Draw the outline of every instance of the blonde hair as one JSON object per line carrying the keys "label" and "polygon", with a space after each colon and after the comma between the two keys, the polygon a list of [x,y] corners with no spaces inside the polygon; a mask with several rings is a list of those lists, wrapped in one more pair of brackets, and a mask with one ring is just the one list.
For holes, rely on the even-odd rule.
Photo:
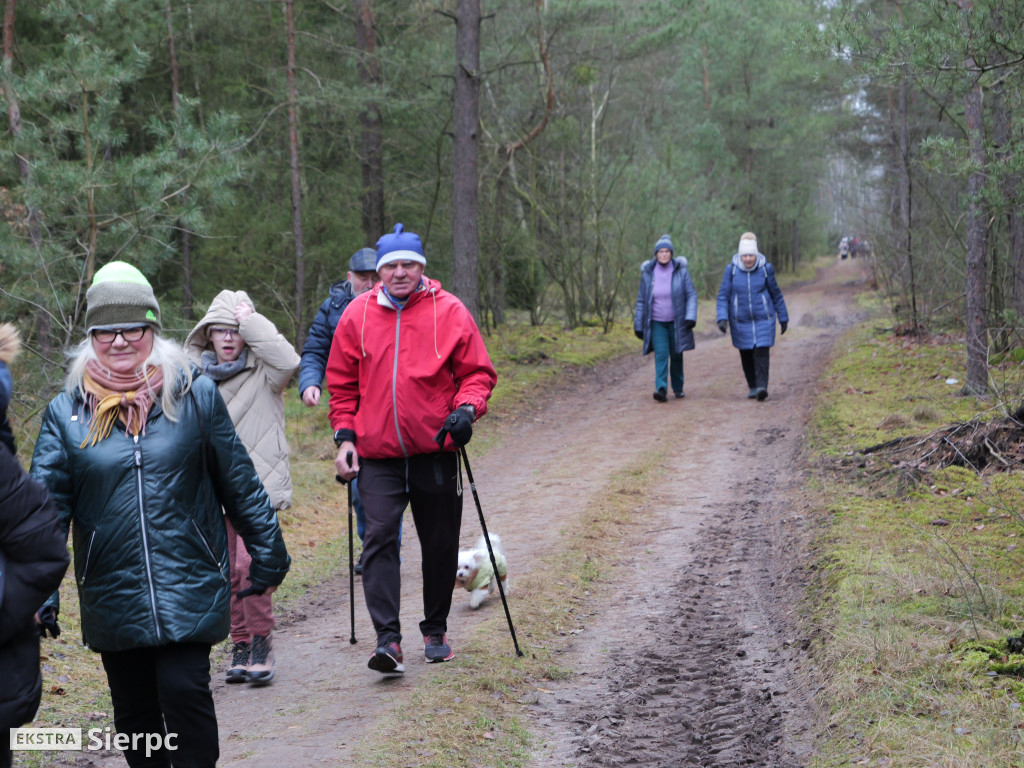
{"label": "blonde hair", "polygon": [[[170,421],[177,421],[178,406],[182,397],[187,394],[191,386],[191,364],[183,348],[177,343],[162,337],[153,329],[153,348],[144,365],[162,368],[164,384],[160,396],[161,405],[164,413]],[[84,377],[87,364],[91,361],[99,361],[93,345],[91,335],[87,335],[85,339],[69,352],[70,363],[64,389],[70,395],[77,395],[86,400]]]}

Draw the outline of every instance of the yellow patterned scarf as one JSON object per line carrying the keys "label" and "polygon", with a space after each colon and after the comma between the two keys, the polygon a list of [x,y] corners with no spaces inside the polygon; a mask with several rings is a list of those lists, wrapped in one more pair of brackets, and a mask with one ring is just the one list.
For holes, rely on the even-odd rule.
{"label": "yellow patterned scarf", "polygon": [[125,435],[144,435],[148,414],[162,385],[162,369],[151,366],[134,376],[123,375],[109,371],[93,360],[87,364],[83,385],[88,398],[88,405],[93,415],[88,432],[80,447],[85,448],[87,444],[95,445],[109,436],[119,415],[126,426]]}

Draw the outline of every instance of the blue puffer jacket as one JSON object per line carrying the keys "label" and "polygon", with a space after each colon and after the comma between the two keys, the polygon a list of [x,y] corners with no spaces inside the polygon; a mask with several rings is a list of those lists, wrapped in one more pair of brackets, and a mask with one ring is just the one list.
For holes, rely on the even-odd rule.
{"label": "blue puffer jacket", "polygon": [[354,296],[349,280],[335,282],[330,289],[330,295],[322,304],[309,330],[302,352],[298,384],[298,391],[300,395],[310,386],[322,387],[323,380],[335,330],[342,314]]}
{"label": "blue puffer jacket", "polygon": [[740,255],[736,254],[724,271],[717,299],[717,321],[728,320],[733,345],[738,349],[748,349],[770,347],[774,345],[776,329],[776,316],[779,321],[788,323],[788,312],[772,266],[760,252],[751,270],[744,269]]}
{"label": "blue puffer jacket", "polygon": [[228,635],[230,591],[225,513],[252,555],[251,578],[266,585],[280,585],[291,564],[275,513],[213,381],[200,375],[180,401],[177,422],[166,418],[158,399],[149,413],[144,436],[127,437],[120,421],[106,439],[83,448],[91,416],[81,398],[63,392],[52,400],[44,414],[30,472],[49,489],[65,532],[72,526],[75,575],[79,593],[83,642],[96,651],[116,651],[181,642],[217,643]]}
{"label": "blue puffer jacket", "polygon": [[[687,261],[685,257],[674,257],[671,287],[673,302],[675,345],[676,352],[682,352],[694,349],[695,345],[693,330],[685,327],[683,320],[697,321],[697,295],[687,268]],[[644,262],[641,267],[641,280],[637,298],[634,319],[634,330],[643,334],[642,354],[647,354],[653,351],[651,331],[651,320],[653,285],[653,271],[657,259],[651,259]]]}

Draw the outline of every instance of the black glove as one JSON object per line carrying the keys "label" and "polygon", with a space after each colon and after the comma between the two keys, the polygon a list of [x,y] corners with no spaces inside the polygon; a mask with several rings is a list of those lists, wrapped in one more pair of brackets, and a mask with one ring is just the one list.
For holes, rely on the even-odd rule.
{"label": "black glove", "polygon": [[454,445],[460,447],[465,445],[470,441],[473,431],[473,416],[466,407],[460,406],[453,411],[446,419],[442,427],[434,438],[439,445],[443,446],[446,432],[450,435]]}
{"label": "black glove", "polygon": [[58,615],[57,610],[53,605],[43,606],[38,613],[40,622],[39,627],[40,637],[46,638],[48,631],[51,638],[56,638],[61,634],[61,630],[58,624],[57,619]]}
{"label": "black glove", "polygon": [[784,321],[780,321],[780,335],[786,333],[788,326],[788,322]]}
{"label": "black glove", "polygon": [[717,323],[719,329],[723,334],[726,333],[728,325],[726,320],[719,320]]}
{"label": "black glove", "polygon": [[252,580],[250,576],[250,586],[243,589],[236,593],[236,598],[241,599],[253,595],[263,595],[268,588],[268,586],[260,582]]}
{"label": "black glove", "polygon": [[687,330],[692,330],[695,326],[695,321],[687,319],[683,321],[684,328]]}
{"label": "black glove", "polygon": [[638,330],[634,330],[634,333],[637,339],[643,340],[644,336],[644,335],[643,331]]}

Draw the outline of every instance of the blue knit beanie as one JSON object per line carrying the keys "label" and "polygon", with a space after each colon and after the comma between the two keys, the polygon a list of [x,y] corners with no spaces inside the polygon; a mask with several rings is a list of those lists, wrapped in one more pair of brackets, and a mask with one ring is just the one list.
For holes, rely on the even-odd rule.
{"label": "blue knit beanie", "polygon": [[399,223],[395,226],[393,234],[385,234],[377,241],[377,259],[376,266],[378,270],[384,265],[396,261],[412,261],[425,265],[426,261],[423,251],[421,240],[417,234],[404,232],[403,224]]}
{"label": "blue knit beanie", "polygon": [[663,248],[667,248],[674,256],[674,249],[671,238],[669,234],[663,234],[656,243],[654,247],[654,254],[656,255],[658,251]]}

